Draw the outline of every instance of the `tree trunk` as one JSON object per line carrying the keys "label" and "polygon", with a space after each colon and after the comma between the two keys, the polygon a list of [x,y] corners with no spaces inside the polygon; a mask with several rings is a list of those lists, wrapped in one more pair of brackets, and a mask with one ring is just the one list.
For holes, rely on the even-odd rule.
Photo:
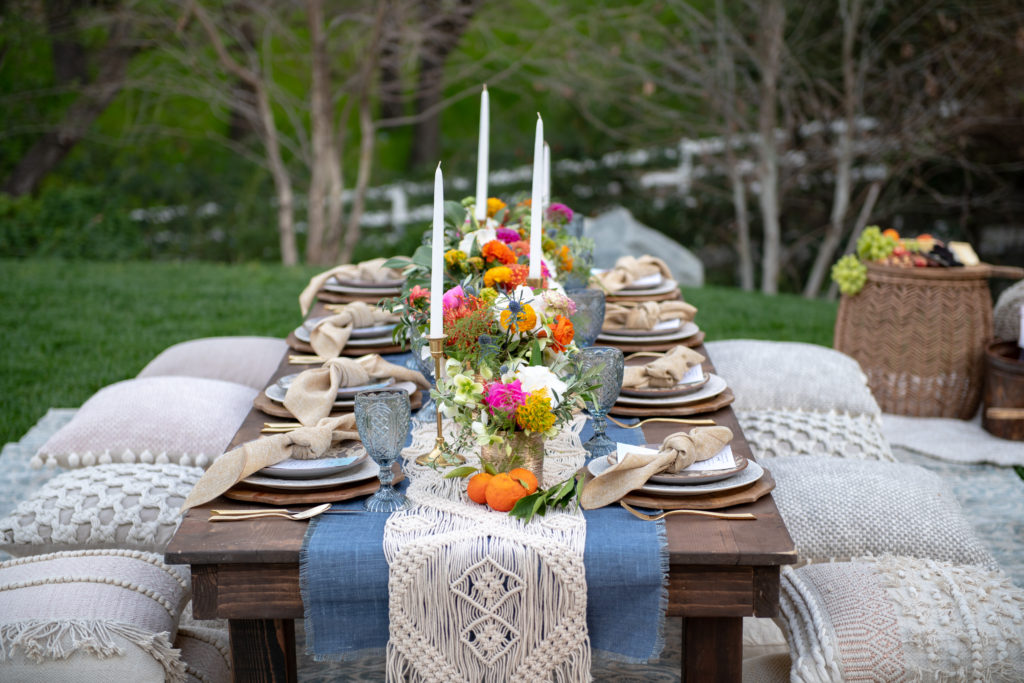
{"label": "tree trunk", "polygon": [[327,233],[326,218],[326,202],[328,189],[331,182],[330,158],[336,153],[333,138],[333,106],[330,89],[330,78],[322,0],[308,0],[307,7],[311,47],[311,96],[312,156],[311,177],[308,198],[308,228],[306,250],[306,259],[309,264],[326,265],[329,260],[324,237]]}
{"label": "tree trunk", "polygon": [[405,104],[401,74],[401,55],[400,32],[396,13],[398,9],[392,0],[387,0],[379,56],[379,115],[381,119],[399,118],[405,114]]}
{"label": "tree trunk", "polygon": [[[131,27],[126,21],[117,20],[111,27],[107,41],[97,59],[97,77],[89,84],[85,86],[54,129],[44,134],[24,155],[4,183],[1,191],[17,196],[34,192],[47,174],[51,172],[84,137],[91,125],[109,105],[122,88],[127,67],[135,50],[125,45]],[[58,70],[63,78],[74,78],[75,69],[66,65]],[[62,58],[67,58],[76,52],[72,49],[61,49]]]}
{"label": "tree trunk", "polygon": [[352,259],[355,247],[360,237],[361,231],[360,222],[365,209],[365,198],[371,175],[376,132],[371,113],[371,104],[367,96],[361,100],[359,109],[360,127],[360,150],[359,165],[352,205],[349,215],[343,244],[338,258],[340,262],[348,262]]}
{"label": "tree trunk", "polygon": [[761,187],[759,198],[763,224],[762,277],[761,291],[768,294],[777,294],[780,262],[781,232],[779,219],[778,154],[775,139],[775,132],[777,116],[777,86],[780,69],[785,18],[785,11],[781,0],[769,0],[765,9],[760,38],[762,44],[759,56],[761,71],[761,88],[758,130],[759,176]]}

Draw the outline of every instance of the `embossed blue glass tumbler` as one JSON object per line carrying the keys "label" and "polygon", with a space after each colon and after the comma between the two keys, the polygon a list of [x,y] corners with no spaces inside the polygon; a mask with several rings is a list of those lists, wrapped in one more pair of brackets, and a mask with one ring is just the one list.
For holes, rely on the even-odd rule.
{"label": "embossed blue glass tumbler", "polygon": [[[432,386],[436,386],[435,369],[435,363],[429,351],[429,341],[414,326],[410,331],[409,336],[410,346],[413,357],[410,368],[419,371]],[[436,418],[436,403],[426,390],[424,399],[415,419],[419,422],[433,423]]]}
{"label": "embossed blue glass tumbler", "polygon": [[598,289],[582,288],[566,289],[566,295],[575,303],[576,312],[569,317],[573,325],[575,341],[580,348],[592,346],[602,329],[605,315],[605,309],[606,301],[604,292]]}
{"label": "embossed blue glass tumbler", "polygon": [[410,404],[408,394],[404,391],[365,392],[355,395],[355,416],[357,428],[367,453],[380,466],[379,479],[381,485],[377,492],[364,503],[365,510],[375,512],[391,512],[411,506],[405,495],[397,491],[393,486],[394,474],[391,468],[407,439],[410,423]]}
{"label": "embossed blue glass tumbler", "polygon": [[581,350],[580,355],[583,369],[600,368],[597,380],[599,384],[594,393],[595,402],[586,401],[586,407],[592,418],[594,435],[582,446],[594,457],[600,457],[615,451],[617,445],[605,435],[606,423],[605,416],[618,398],[623,378],[624,364],[623,354],[619,349],[611,347],[589,347]]}

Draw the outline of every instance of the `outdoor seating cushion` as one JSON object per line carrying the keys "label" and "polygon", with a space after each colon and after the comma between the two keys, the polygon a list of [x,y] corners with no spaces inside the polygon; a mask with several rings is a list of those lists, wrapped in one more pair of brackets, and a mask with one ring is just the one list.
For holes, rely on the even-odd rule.
{"label": "outdoor seating cushion", "polygon": [[170,346],[148,363],[139,374],[139,378],[161,376],[190,376],[234,382],[260,390],[265,388],[288,348],[284,339],[265,337],[233,336],[195,339]]}
{"label": "outdoor seating cushion", "polygon": [[737,410],[736,415],[755,456],[759,459],[798,455],[810,455],[896,462],[890,446],[882,432],[881,420],[877,415],[795,410]]}
{"label": "outdoor seating cushion", "polygon": [[863,555],[879,555],[887,553],[996,568],[996,561],[975,534],[949,486],[937,475],[916,465],[810,456],[793,456],[772,460],[768,466],[776,482],[773,496],[802,561],[823,562],[844,560]]}
{"label": "outdoor seating cushion", "polygon": [[221,380],[169,376],[127,380],[105,387],[88,399],[69,422],[48,439],[33,459],[33,466],[55,464],[68,468],[123,462],[162,463],[167,462],[205,467],[222,454],[251,408],[257,391],[249,387]]}
{"label": "outdoor seating cushion", "polygon": [[736,398],[732,407],[736,410],[794,410],[879,415],[881,410],[867,385],[867,379],[856,360],[838,351],[814,344],[752,340],[728,340],[707,343],[706,347],[719,375],[727,381]]}
{"label": "outdoor seating cushion", "polygon": [[791,660],[788,652],[754,656],[749,658],[745,657],[742,664],[742,683],[788,683],[790,676]]}
{"label": "outdoor seating cushion", "polygon": [[227,632],[212,629],[180,626],[173,646],[180,651],[180,658],[184,664],[188,683],[231,683],[232,679],[230,654],[229,637]]}
{"label": "outdoor seating cushion", "polygon": [[0,550],[19,556],[89,548],[127,548],[162,553],[180,522],[180,506],[204,471],[200,468],[169,464],[134,464],[103,465],[70,471],[56,476],[24,500],[8,515],[0,520]]}
{"label": "outdoor seating cushion", "polygon": [[0,681],[59,681],[108,683],[112,681],[185,681],[185,667],[172,647],[180,614],[191,593],[187,568],[165,565],[159,555],[129,550],[99,550],[66,552],[10,560],[0,564]]}
{"label": "outdoor seating cushion", "polygon": [[829,563],[782,569],[780,621],[791,645],[791,681],[1019,681],[1024,680],[1024,592],[999,572],[921,559],[886,556],[847,563]]}
{"label": "outdoor seating cushion", "polygon": [[1018,341],[1020,333],[1020,310],[1024,302],[1024,280],[1021,280],[1003,291],[998,298],[993,311],[993,332],[995,337],[1007,341]]}

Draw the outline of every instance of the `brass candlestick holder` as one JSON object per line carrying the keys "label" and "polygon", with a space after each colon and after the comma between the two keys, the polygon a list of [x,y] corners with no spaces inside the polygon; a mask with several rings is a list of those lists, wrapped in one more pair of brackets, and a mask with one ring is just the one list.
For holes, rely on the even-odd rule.
{"label": "brass candlestick holder", "polygon": [[530,288],[535,289],[542,287],[542,277],[527,277],[526,283]]}
{"label": "brass candlestick holder", "polygon": [[[431,466],[453,466],[465,463],[465,458],[459,454],[450,452],[446,445],[443,435],[442,420],[442,410],[438,403],[436,413],[437,435],[434,448],[429,452],[418,457],[415,462],[420,465]],[[438,336],[427,336],[430,352],[434,360],[435,372],[435,381],[439,381],[441,377],[441,360],[444,354],[444,342],[446,335],[442,334]]]}

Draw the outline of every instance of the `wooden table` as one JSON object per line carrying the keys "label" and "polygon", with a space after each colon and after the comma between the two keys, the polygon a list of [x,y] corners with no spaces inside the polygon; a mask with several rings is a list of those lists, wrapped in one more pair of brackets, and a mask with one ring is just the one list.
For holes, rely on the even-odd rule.
{"label": "wooden table", "polygon": [[[299,584],[299,555],[307,525],[277,518],[225,524],[208,523],[209,508],[252,507],[221,498],[189,511],[165,552],[168,564],[191,564],[193,587],[193,613],[197,619],[229,619],[233,670],[236,681],[296,681],[294,620],[304,616]],[[683,617],[682,676],[683,681],[741,681],[743,616],[775,617],[778,609],[781,565],[796,562],[795,548],[770,494],[754,503],[731,507],[729,512],[753,512],[757,521],[732,521],[676,516],[665,519],[670,560],[668,616]],[[734,431],[733,451],[752,458],[731,407],[706,415]],[[245,420],[230,447],[255,439],[267,416],[254,410]],[[658,442],[679,425],[653,423],[642,428],[647,442]],[[284,358],[275,377],[298,370]]]}

